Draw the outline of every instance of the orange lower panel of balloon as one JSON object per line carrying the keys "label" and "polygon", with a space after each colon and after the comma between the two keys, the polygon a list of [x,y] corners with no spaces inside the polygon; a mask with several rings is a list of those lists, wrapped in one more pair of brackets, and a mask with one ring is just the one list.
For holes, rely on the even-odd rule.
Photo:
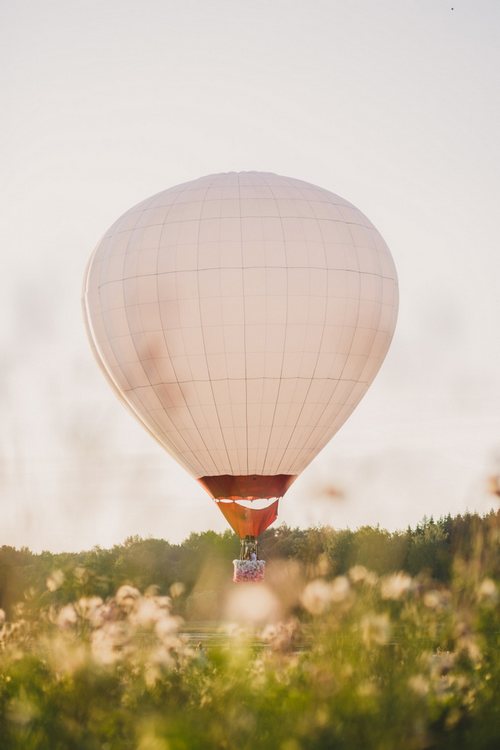
{"label": "orange lower panel of balloon", "polygon": [[245,507],[240,505],[236,502],[218,502],[217,505],[237,535],[242,539],[246,536],[251,536],[256,537],[260,536],[277,517],[279,500],[278,499],[265,508],[257,509]]}
{"label": "orange lower panel of balloon", "polygon": [[205,476],[198,479],[200,483],[211,496],[216,499],[250,500],[282,497],[297,477],[296,475],[279,474],[267,476],[263,475],[231,475]]}

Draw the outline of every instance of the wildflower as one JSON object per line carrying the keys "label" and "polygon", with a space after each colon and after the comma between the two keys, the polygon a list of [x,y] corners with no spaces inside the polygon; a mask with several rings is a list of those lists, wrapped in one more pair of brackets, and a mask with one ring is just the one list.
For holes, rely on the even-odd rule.
{"label": "wildflower", "polygon": [[99,627],[104,622],[107,609],[103,605],[103,601],[100,597],[94,596],[92,597],[81,597],[78,602],[77,607],[79,614],[85,619],[94,627]]}
{"label": "wildflower", "polygon": [[155,600],[151,598],[142,598],[138,600],[135,610],[130,614],[130,621],[135,624],[145,627],[151,626],[164,617],[164,611],[159,608]]}
{"label": "wildflower", "polygon": [[322,579],[317,579],[310,582],[303,591],[301,599],[302,604],[307,611],[314,615],[318,615],[324,612],[330,603],[330,585]]}
{"label": "wildflower", "polygon": [[77,622],[77,614],[73,605],[71,604],[67,604],[60,609],[56,617],[56,621],[57,625],[61,628],[66,628],[73,625]]}
{"label": "wildflower", "polygon": [[24,689],[21,689],[19,697],[14,697],[9,703],[7,712],[9,720],[14,723],[24,726],[32,722],[37,717],[39,712],[37,707],[28,697]]}
{"label": "wildflower", "polygon": [[141,595],[138,589],[129,585],[122,585],[116,593],[115,598],[116,603],[123,609],[128,612],[134,608],[137,601],[141,596]]}
{"label": "wildflower", "polygon": [[441,676],[447,674],[454,666],[456,659],[456,654],[453,652],[446,651],[444,652],[438,652],[429,655],[429,663],[431,674],[431,676]]}
{"label": "wildflower", "polygon": [[268,624],[262,632],[261,637],[263,641],[267,642],[273,651],[286,651],[291,648],[298,629],[298,625],[297,621],[292,619],[287,622],[281,622],[275,625]]}
{"label": "wildflower", "polygon": [[88,655],[86,647],[81,641],[60,633],[51,639],[48,643],[49,647],[48,652],[48,659],[55,673],[59,675],[72,675],[86,665]]}
{"label": "wildflower", "polygon": [[166,596],[156,596],[155,599],[157,605],[162,609],[169,610],[171,609],[172,601],[170,597]]}
{"label": "wildflower", "polygon": [[404,595],[411,590],[413,582],[411,576],[401,572],[388,576],[383,579],[381,585],[381,594],[383,599],[399,600]]}
{"label": "wildflower", "polygon": [[162,667],[167,668],[172,668],[175,666],[175,662],[170,651],[180,650],[181,646],[180,641],[173,639],[171,643],[159,647],[153,650],[150,654],[150,660],[152,665],[156,666],[156,668]]}
{"label": "wildflower", "polygon": [[348,574],[353,583],[359,583],[364,581],[368,573],[368,571],[366,567],[362,565],[356,565],[351,567]]}
{"label": "wildflower", "polygon": [[378,576],[375,572],[371,571],[370,570],[365,578],[364,584],[368,586],[373,588],[377,583],[378,581]]}
{"label": "wildflower", "polygon": [[355,565],[350,569],[348,574],[350,579],[354,583],[362,583],[370,587],[375,586],[378,580],[377,574],[372,571],[369,571],[365,566],[361,565]]}
{"label": "wildflower", "polygon": [[442,598],[439,591],[435,590],[431,590],[424,593],[423,602],[427,608],[436,610],[440,608],[442,604]]}
{"label": "wildflower", "polygon": [[49,591],[53,592],[60,588],[63,583],[65,578],[64,573],[60,570],[56,570],[51,573],[48,577],[46,581],[46,586]]}
{"label": "wildflower", "polygon": [[346,599],[350,592],[350,586],[348,578],[345,576],[337,576],[334,580],[330,586],[330,597],[331,601],[336,602],[340,602]]}
{"label": "wildflower", "polygon": [[181,582],[174,582],[170,587],[170,593],[172,597],[173,598],[177,598],[181,596],[185,591],[185,585]]}
{"label": "wildflower", "polygon": [[147,687],[152,688],[157,684],[161,677],[161,672],[158,666],[153,664],[146,664],[144,675],[144,680]]}
{"label": "wildflower", "polygon": [[387,613],[379,614],[372,613],[363,617],[361,621],[361,629],[363,642],[369,647],[374,644],[383,645],[387,643],[390,637],[391,631],[391,625]]}
{"label": "wildflower", "polygon": [[495,604],[498,600],[498,593],[496,585],[494,581],[490,578],[486,578],[482,580],[477,592],[479,601],[484,601],[490,604]]}
{"label": "wildflower", "polygon": [[92,653],[95,659],[105,665],[109,665],[121,659],[123,655],[124,649],[128,642],[128,632],[124,622],[107,623],[92,633],[91,644]]}
{"label": "wildflower", "polygon": [[271,642],[276,636],[278,632],[278,625],[273,624],[266,625],[261,634],[261,639],[264,641]]}
{"label": "wildflower", "polygon": [[271,590],[264,585],[257,586],[243,585],[240,587],[235,587],[228,598],[226,604],[226,615],[230,620],[247,624],[257,624],[278,619],[280,612],[280,605],[278,600]]}
{"label": "wildflower", "polygon": [[351,590],[349,579],[345,576],[337,576],[331,583],[327,582],[323,579],[317,579],[310,582],[303,591],[301,599],[302,604],[307,611],[314,615],[320,614],[326,610],[332,602],[339,603],[345,601],[349,595]]}
{"label": "wildflower", "polygon": [[81,583],[85,583],[88,579],[88,572],[84,566],[76,566],[73,571],[73,574],[77,580]]}
{"label": "wildflower", "polygon": [[173,634],[177,633],[179,626],[182,621],[181,618],[163,614],[163,616],[156,621],[154,629],[157,636],[162,640],[168,639]]}
{"label": "wildflower", "polygon": [[467,635],[462,637],[457,640],[457,649],[463,652],[473,664],[478,664],[481,660],[482,655],[481,650],[475,639],[472,635]]}
{"label": "wildflower", "polygon": [[326,576],[329,572],[331,567],[329,558],[326,554],[322,553],[318,558],[316,565],[317,575],[320,576]]}
{"label": "wildflower", "polygon": [[420,696],[424,696],[428,694],[429,690],[429,681],[421,674],[417,674],[409,678],[408,683],[411,690]]}

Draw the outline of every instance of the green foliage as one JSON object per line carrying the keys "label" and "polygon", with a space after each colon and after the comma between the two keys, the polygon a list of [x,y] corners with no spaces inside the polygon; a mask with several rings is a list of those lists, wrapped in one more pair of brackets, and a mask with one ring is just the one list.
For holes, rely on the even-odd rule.
{"label": "green foliage", "polygon": [[[186,592],[176,603],[177,610],[185,616],[196,619],[216,619],[220,614],[220,603],[227,585],[231,559],[239,556],[239,541],[229,530],[221,535],[211,531],[190,535],[181,545],[175,545],[161,539],[144,539],[132,537],[108,550],[97,547],[85,552],[54,554],[46,551],[36,555],[26,548],[19,550],[7,546],[0,547],[0,606],[10,615],[16,602],[30,600],[35,607],[43,605],[47,599],[47,581],[55,570],[63,573],[63,582],[57,586],[56,600],[61,605],[84,595],[111,596],[123,582],[144,590],[153,585],[167,595],[173,583],[181,581]],[[266,560],[292,559],[301,563],[306,577],[316,575],[318,559],[322,561],[322,572],[332,576],[344,573],[359,563],[381,575],[402,570],[414,576],[424,572],[437,581],[449,584],[453,571],[453,562],[458,552],[462,559],[469,560],[478,556],[477,539],[499,523],[500,514],[492,512],[483,518],[475,514],[426,520],[413,530],[390,532],[383,529],[364,526],[356,531],[334,529],[327,527],[304,529],[290,528],[285,525],[267,530],[261,537],[260,554]],[[492,567],[488,574],[499,575],[498,567]]]}
{"label": "green foliage", "polygon": [[[304,534],[281,528],[268,540],[281,554],[270,561],[267,583],[227,587],[223,596],[226,615],[216,626],[191,634],[176,613],[183,586],[171,586],[173,599],[150,587],[145,593],[126,583],[111,596],[90,595],[91,584],[101,591],[110,566],[116,575],[141,576],[146,581],[157,575],[156,559],[181,565],[182,555],[205,555],[215,568],[232,547],[230,535],[191,535],[182,552],[158,540],[131,539],[113,551],[94,550],[83,556],[93,575],[86,578],[82,558],[57,557],[67,570],[55,569],[45,553],[37,558],[37,577],[50,570],[43,594],[30,590],[22,603],[13,606],[11,621],[0,620],[0,733],[2,750],[209,750],[213,749],[308,750],[396,749],[491,750],[499,746],[499,587],[491,572],[498,567],[499,527],[490,520],[476,525],[474,540],[467,539],[464,555],[455,554],[448,584],[433,580],[428,573],[378,572],[362,564],[368,554],[380,569],[398,564],[411,535],[391,535],[376,528],[338,537],[323,529]],[[442,540],[442,533],[421,527],[415,537]],[[357,561],[347,570],[331,574],[331,565],[339,569],[348,559]],[[66,598],[79,584],[86,592],[67,602]],[[305,561],[286,560],[284,552],[293,550]],[[192,582],[192,592],[199,592],[200,580]],[[7,551],[14,563],[25,560]],[[33,559],[25,563],[33,575]],[[203,580],[207,565],[198,567]],[[77,577],[71,565],[80,564]]]}

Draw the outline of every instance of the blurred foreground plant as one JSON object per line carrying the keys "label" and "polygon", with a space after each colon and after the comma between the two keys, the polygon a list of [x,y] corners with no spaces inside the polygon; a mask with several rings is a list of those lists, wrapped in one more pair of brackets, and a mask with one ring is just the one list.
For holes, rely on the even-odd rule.
{"label": "blurred foreground plant", "polygon": [[[463,748],[492,750],[500,745],[498,583],[487,574],[492,565],[484,563],[487,546],[484,541],[467,562],[457,562],[450,587],[402,572],[380,576],[359,564],[332,580],[319,575],[311,580],[288,567],[274,573],[275,586],[257,584],[232,590],[226,609],[235,625],[224,624],[226,636],[215,645],[195,646],[182,631],[182,620],[173,614],[171,599],[150,588],[143,594],[130,585],[120,587],[113,597],[84,596],[71,603],[58,603],[57,592],[64,579],[55,571],[47,581],[48,600],[36,613],[33,606],[19,606],[11,623],[0,616],[0,748],[26,750],[194,750],[210,748],[252,748],[285,750],[346,748]],[[183,588],[173,586],[173,596]]]}

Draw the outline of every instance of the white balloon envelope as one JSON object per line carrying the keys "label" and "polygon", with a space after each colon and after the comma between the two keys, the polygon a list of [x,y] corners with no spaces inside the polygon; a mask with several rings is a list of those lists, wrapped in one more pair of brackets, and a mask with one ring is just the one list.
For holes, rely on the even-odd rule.
{"label": "white balloon envelope", "polygon": [[90,259],[84,286],[84,307],[89,336],[97,359],[116,393],[160,444],[216,498],[245,499],[280,497],[339,429],[365,393],[384,360],[394,332],[398,305],[397,273],[390,253],[379,232],[356,207],[333,193],[300,180],[259,172],[213,174],[166,190],[129,209],[105,234]]}

